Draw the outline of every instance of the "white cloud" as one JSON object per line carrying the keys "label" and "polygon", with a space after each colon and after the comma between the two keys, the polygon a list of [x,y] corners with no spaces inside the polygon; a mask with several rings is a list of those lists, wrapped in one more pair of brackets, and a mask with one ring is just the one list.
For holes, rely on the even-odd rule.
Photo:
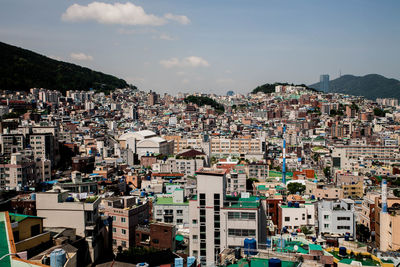
{"label": "white cloud", "polygon": [[86,6],[77,4],[74,4],[68,7],[66,11],[62,15],[62,20],[71,22],[82,21],[95,21],[99,23],[106,24],[135,25],[145,25],[158,26],[163,25],[172,20],[185,25],[190,23],[190,21],[186,16],[180,15],[166,14],[162,17],[151,14],[147,14],[142,7],[129,2],[123,3],[116,3],[112,4],[100,2],[92,2]]}
{"label": "white cloud", "polygon": [[117,33],[120,34],[126,35],[139,34],[156,33],[157,31],[153,29],[149,28],[139,29],[131,29],[121,28],[117,30]]}
{"label": "white cloud", "polygon": [[72,59],[82,61],[92,61],[93,59],[93,57],[89,55],[87,55],[83,53],[71,53],[70,56]]}
{"label": "white cloud", "polygon": [[200,57],[196,56],[191,56],[181,59],[181,60],[175,57],[166,60],[162,60],[161,59],[160,64],[166,68],[179,67],[208,67],[210,64],[204,59]]}
{"label": "white cloud", "polygon": [[162,34],[158,37],[162,40],[170,40],[168,41],[176,40],[174,38],[167,34],[163,34],[165,33]]}
{"label": "white cloud", "polygon": [[169,13],[168,13],[164,15],[165,18],[171,20],[172,20],[184,25],[190,24],[190,21],[188,17],[183,15],[176,15]]}
{"label": "white cloud", "polygon": [[229,78],[219,78],[221,79],[217,79],[216,82],[218,84],[223,85],[227,84],[231,84],[235,81],[233,79]]}

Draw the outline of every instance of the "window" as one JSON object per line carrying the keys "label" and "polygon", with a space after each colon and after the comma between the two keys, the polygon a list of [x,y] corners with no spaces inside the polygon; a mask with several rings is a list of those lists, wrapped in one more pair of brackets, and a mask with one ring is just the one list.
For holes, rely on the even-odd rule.
{"label": "window", "polygon": [[324,224],[324,228],[329,228],[329,224]]}
{"label": "window", "polygon": [[183,223],[183,219],[177,219],[177,222],[178,224],[181,223],[179,224]]}
{"label": "window", "polygon": [[337,226],[338,231],[339,230],[343,229],[348,230],[350,230],[350,226]]}
{"label": "window", "polygon": [[113,232],[115,233],[116,232],[116,228],[114,226],[113,228]]}
{"label": "window", "polygon": [[122,223],[126,222],[126,218],[122,217],[121,220],[121,222],[124,222]]}
{"label": "window", "polygon": [[122,247],[126,247],[126,241],[122,241],[121,244]]}
{"label": "window", "polygon": [[156,211],[157,216],[158,215],[162,215],[162,210],[160,209]]}
{"label": "window", "polygon": [[192,222],[192,224],[197,224],[197,220],[195,219],[193,219]]}
{"label": "window", "polygon": [[117,240],[115,239],[112,240],[113,245],[116,245],[117,244]]}
{"label": "window", "polygon": [[40,234],[40,224],[35,224],[37,225],[32,225],[31,228],[31,237],[35,236],[39,234]]}
{"label": "window", "polygon": [[125,235],[126,234],[126,230],[124,229],[122,229],[122,234]]}
{"label": "window", "polygon": [[192,238],[195,242],[196,241],[198,240],[198,236],[197,235],[193,235]]}
{"label": "window", "polygon": [[182,215],[183,214],[183,210],[177,210],[177,215]]}
{"label": "window", "polygon": [[290,221],[290,217],[285,217],[285,221],[288,222]]}

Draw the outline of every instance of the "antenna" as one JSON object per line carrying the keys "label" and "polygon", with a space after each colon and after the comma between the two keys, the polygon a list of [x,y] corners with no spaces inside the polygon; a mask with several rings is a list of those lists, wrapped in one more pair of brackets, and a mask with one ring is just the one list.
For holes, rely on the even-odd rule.
{"label": "antenna", "polygon": [[339,69],[339,79],[342,75],[341,74],[341,69]]}

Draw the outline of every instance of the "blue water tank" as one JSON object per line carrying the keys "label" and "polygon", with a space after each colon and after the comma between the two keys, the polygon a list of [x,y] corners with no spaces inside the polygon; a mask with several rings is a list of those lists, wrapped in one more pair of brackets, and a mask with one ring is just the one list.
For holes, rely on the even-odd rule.
{"label": "blue water tank", "polygon": [[234,249],[235,259],[239,260],[241,257],[241,248],[239,247],[237,247]]}
{"label": "blue water tank", "polygon": [[311,200],[315,200],[315,195],[311,195]]}
{"label": "blue water tank", "polygon": [[196,258],[192,256],[188,257],[187,258],[187,266],[190,267],[194,267],[196,264]]}
{"label": "blue water tank", "polygon": [[285,246],[285,239],[278,239],[278,242],[277,247],[280,248],[284,248]]}
{"label": "blue water tank", "polygon": [[347,251],[346,247],[339,247],[339,255],[342,256],[346,256],[347,255]]}
{"label": "blue water tank", "polygon": [[350,233],[345,233],[345,241],[349,241],[350,237]]}
{"label": "blue water tank", "polygon": [[295,208],[299,208],[300,207],[299,202],[295,202],[294,205]]}
{"label": "blue water tank", "polygon": [[184,259],[182,258],[175,258],[174,264],[175,262],[174,266],[177,267],[183,267]]}
{"label": "blue water tank", "polygon": [[276,258],[270,258],[268,262],[268,266],[271,267],[281,267],[282,265],[282,263],[280,259]]}
{"label": "blue water tank", "polygon": [[36,193],[33,193],[29,196],[31,196],[31,200],[35,201],[36,199]]}
{"label": "blue water tank", "polygon": [[50,255],[50,266],[53,267],[63,267],[66,261],[66,252],[62,249],[56,249],[52,251]]}
{"label": "blue water tank", "polygon": [[315,242],[316,241],[316,237],[312,237],[312,242]]}
{"label": "blue water tank", "polygon": [[74,202],[74,198],[70,196],[68,197],[67,197],[65,201],[68,202]]}
{"label": "blue water tank", "polygon": [[267,247],[271,247],[271,244],[272,242],[270,238],[267,238],[266,241],[266,245]]}
{"label": "blue water tank", "polygon": [[141,191],[140,196],[141,197],[145,197],[146,193],[143,191]]}
{"label": "blue water tank", "polygon": [[249,255],[256,255],[257,253],[257,247],[256,240],[253,238],[246,238],[244,241],[244,254]]}
{"label": "blue water tank", "polygon": [[293,204],[290,200],[288,203],[288,207],[293,207]]}
{"label": "blue water tank", "polygon": [[170,178],[169,183],[172,183],[174,181],[171,179]]}

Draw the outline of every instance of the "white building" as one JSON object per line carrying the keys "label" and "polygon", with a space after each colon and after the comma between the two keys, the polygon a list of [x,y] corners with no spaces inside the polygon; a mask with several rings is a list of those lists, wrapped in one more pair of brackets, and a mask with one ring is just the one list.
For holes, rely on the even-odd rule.
{"label": "white building", "polygon": [[245,238],[255,238],[258,242],[265,242],[266,233],[265,218],[265,214],[258,198],[249,196],[247,197],[232,197],[226,195],[226,179],[225,170],[217,169],[204,168],[197,172],[197,195],[189,201],[190,243],[190,255],[196,257],[202,265],[209,266],[213,266],[218,260],[219,253],[225,248],[243,246]]}
{"label": "white building", "polygon": [[157,194],[153,206],[153,216],[157,222],[172,223],[179,226],[188,227],[189,225],[189,201],[185,199],[184,194],[184,190],[179,188],[180,189],[175,189],[173,193],[169,194]]}
{"label": "white building", "polygon": [[343,199],[339,202],[336,202],[323,200],[322,202],[318,203],[318,219],[319,231],[320,233],[335,234],[341,234],[350,233],[350,235],[355,236],[356,234],[356,214],[354,205],[354,201],[350,199]]}
{"label": "white building", "polygon": [[315,219],[316,218],[315,213],[316,211],[314,203],[288,203],[288,205],[279,205],[279,229],[286,229],[291,232],[296,230],[304,226],[311,228],[315,227],[316,222]]}

